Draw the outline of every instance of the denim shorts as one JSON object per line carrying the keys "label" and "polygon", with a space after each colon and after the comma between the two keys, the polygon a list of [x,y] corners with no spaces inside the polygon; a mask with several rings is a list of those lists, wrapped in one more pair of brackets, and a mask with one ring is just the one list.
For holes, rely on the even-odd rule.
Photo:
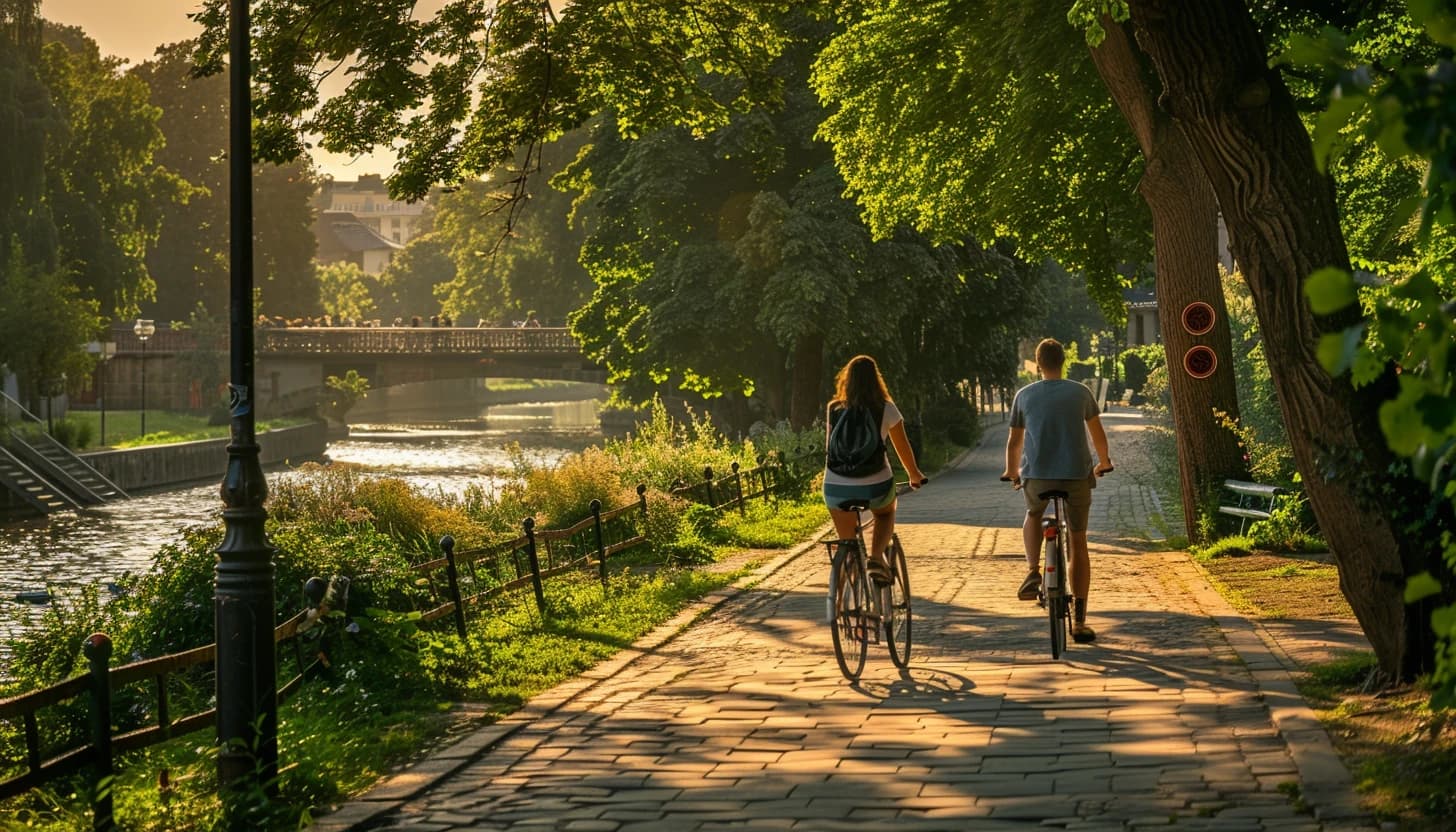
{"label": "denim shorts", "polygon": [[880,510],[892,504],[895,500],[894,479],[887,479],[880,482],[863,485],[844,485],[825,483],[823,490],[824,499],[827,507],[832,510],[841,510],[840,505],[844,502],[852,500],[868,501],[870,510]]}

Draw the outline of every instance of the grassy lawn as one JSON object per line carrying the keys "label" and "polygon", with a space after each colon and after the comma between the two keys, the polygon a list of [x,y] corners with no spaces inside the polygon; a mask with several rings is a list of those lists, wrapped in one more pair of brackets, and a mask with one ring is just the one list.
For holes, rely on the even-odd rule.
{"label": "grassy lawn", "polygon": [[[207,416],[176,412],[148,410],[146,414],[146,435],[141,433],[141,410],[107,410],[106,415],[106,443],[102,445],[100,428],[101,412],[72,410],[66,419],[80,424],[90,439],[83,451],[102,447],[125,448],[229,437],[230,425],[209,425]],[[302,424],[309,421],[300,417],[260,421],[255,428],[259,431]]]}
{"label": "grassy lawn", "polygon": [[1351,771],[1364,808],[1381,821],[1391,822],[1403,832],[1443,832],[1452,828],[1452,819],[1456,817],[1456,794],[1450,787],[1456,780],[1456,722],[1450,713],[1433,713],[1429,706],[1430,691],[1422,684],[1372,691],[1364,686],[1374,665],[1373,653],[1350,654],[1313,667],[1298,681],[1301,691],[1322,720],[1337,749]]}

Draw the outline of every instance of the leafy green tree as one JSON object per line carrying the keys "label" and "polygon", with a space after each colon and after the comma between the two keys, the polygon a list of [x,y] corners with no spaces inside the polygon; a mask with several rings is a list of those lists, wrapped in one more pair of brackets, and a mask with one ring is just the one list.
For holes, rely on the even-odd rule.
{"label": "leafy green tree", "polygon": [[157,165],[154,154],[162,146],[158,109],[148,103],[146,84],[118,72],[121,60],[102,56],[96,43],[72,27],[49,27],[39,71],[64,127],[48,137],[45,170],[46,198],[57,225],[62,258],[86,293],[100,300],[108,314],[123,318],[134,315],[154,293],[154,284],[146,266],[145,255],[155,245],[163,205],[184,201],[190,189],[181,179]]}
{"label": "leafy green tree", "polygon": [[[450,244],[445,235],[431,230],[413,237],[394,257],[378,279],[378,312],[385,319],[432,313],[441,306],[435,295],[438,288],[456,281],[457,269]],[[464,303],[444,302],[445,311],[463,321],[460,310]]]}
{"label": "leafy green tree", "polygon": [[[1411,617],[1422,630],[1407,634],[1415,644],[1434,644],[1433,705],[1456,707],[1456,480],[1451,463],[1456,459],[1456,363],[1456,323],[1453,319],[1451,241],[1456,228],[1456,169],[1451,165],[1456,119],[1449,102],[1456,100],[1456,12],[1447,5],[1419,0],[1409,3],[1411,29],[1416,27],[1426,48],[1393,56],[1360,48],[1360,37],[1331,31],[1298,43],[1290,59],[1319,70],[1327,108],[1313,136],[1322,163],[1330,150],[1351,139],[1377,144],[1390,159],[1425,167],[1421,190],[1396,215],[1396,228],[1415,215],[1414,253],[1388,286],[1373,291],[1373,312],[1347,329],[1324,334],[1318,346],[1324,366],[1338,378],[1385,393],[1387,400],[1377,409],[1381,430],[1391,449],[1411,466],[1430,498],[1408,502],[1407,510],[1426,519],[1401,529],[1429,549],[1439,549],[1440,558],[1408,563],[1404,601],[1414,605]],[[1346,269],[1331,268],[1315,272],[1303,287],[1316,314],[1331,317],[1357,309],[1358,285]],[[1402,367],[1396,388],[1379,386],[1383,368],[1393,361]]]}
{"label": "leafy green tree", "polygon": [[94,358],[85,352],[85,343],[96,338],[103,326],[98,302],[83,296],[68,274],[58,270],[47,270],[28,264],[18,246],[13,246],[0,274],[0,331],[7,334],[0,341],[0,363],[16,375],[22,400],[34,410],[41,395],[47,395],[64,379],[82,379],[94,367]]}
{"label": "leafy green tree", "polygon": [[[873,229],[882,234],[903,222],[937,239],[967,234],[1012,241],[1027,258],[1050,259],[1084,276],[1089,291],[1116,329],[1125,321],[1121,291],[1127,273],[1137,274],[1154,261],[1162,340],[1173,368],[1196,343],[1213,347],[1223,371],[1201,381],[1176,372],[1170,376],[1185,525],[1196,538],[1202,504],[1223,479],[1245,473],[1236,438],[1222,428],[1213,413],[1238,413],[1229,331],[1216,266],[1216,201],[1198,162],[1170,118],[1156,107],[1156,87],[1126,31],[1110,26],[1104,41],[1090,50],[1077,30],[1067,25],[1065,0],[961,0],[927,5],[906,0],[867,5],[817,58],[814,86],[833,108],[821,131],[835,146],[836,160]],[[1213,331],[1196,338],[1182,327],[1177,313],[1194,300],[1209,303],[1215,310]],[[1146,210],[1127,196],[1141,194]]]}
{"label": "leafy green tree", "polygon": [[[468,183],[452,193],[442,195],[434,218],[440,242],[449,247],[454,267],[450,280],[435,284],[445,312],[459,319],[478,317],[488,321],[525,319],[530,311],[547,322],[562,322],[591,292],[592,280],[577,259],[585,235],[580,225],[571,226],[572,200],[568,193],[550,184],[552,178],[577,156],[585,141],[585,131],[576,130],[537,149],[523,149],[516,164],[495,169],[484,182]],[[534,176],[527,168],[537,168]]]}
{"label": "leafy green tree", "polygon": [[376,282],[356,264],[347,261],[317,265],[317,280],[324,313],[333,317],[336,322],[346,319],[365,319],[373,317],[376,306],[371,285]]}
{"label": "leafy green tree", "polygon": [[[938,245],[907,231],[877,242],[848,200],[827,148],[812,137],[823,114],[807,87],[807,65],[812,53],[808,47],[787,53],[776,72],[784,81],[785,107],[778,111],[755,110],[730,118],[725,126],[699,139],[676,127],[625,140],[611,117],[599,124],[593,143],[560,179],[581,191],[577,212],[592,224],[582,257],[598,289],[572,322],[585,347],[605,361],[622,392],[643,399],[665,381],[701,395],[757,393],[769,412],[805,425],[820,415],[830,366],[860,352],[872,352],[892,378],[900,400],[924,402],[948,394],[962,380],[982,372],[1009,377],[1014,371],[1014,346],[1035,304],[1027,300],[1034,273],[1001,254],[964,243]],[[786,24],[809,45],[827,32],[821,24],[799,17]],[[933,349],[938,361],[922,360]]]}
{"label": "leafy green tree", "polygon": [[200,300],[185,320],[172,322],[173,331],[190,331],[194,340],[193,348],[178,353],[174,360],[181,376],[194,386],[198,396],[197,403],[198,409],[211,410],[226,403],[225,384],[228,378],[228,357],[229,322],[226,317],[211,312]]}
{"label": "leafy green tree", "polygon": [[56,113],[36,71],[40,47],[40,26],[36,0],[10,0],[0,5],[0,135],[6,136],[4,153],[0,153],[0,263],[10,262],[12,246],[19,246],[33,263],[51,268],[56,266],[56,229],[45,201],[45,151],[47,135],[59,129]]}
{"label": "leafy green tree", "polygon": [[1178,116],[1178,124],[1211,181],[1230,235],[1231,247],[1251,291],[1275,389],[1307,496],[1340,567],[1342,586],[1386,673],[1409,678],[1429,668],[1434,657],[1422,616],[1406,606],[1395,578],[1424,569],[1432,554],[1423,537],[1398,531],[1398,508],[1419,500],[1419,484],[1404,474],[1387,447],[1376,419],[1380,404],[1398,383],[1393,365],[1375,369],[1371,384],[1356,388],[1348,376],[1331,377],[1315,358],[1322,336],[1343,331],[1359,318],[1356,308],[1309,307],[1301,288],[1306,277],[1326,270],[1348,271],[1350,264],[1331,181],[1321,172],[1297,103],[1277,68],[1271,68],[1268,48],[1246,4],[1233,0],[1188,4],[1157,0],[1129,0],[1125,3],[1078,0],[1076,19],[1093,25],[1102,14],[1127,20],[1161,87],[1159,105]]}
{"label": "leafy green tree", "polygon": [[[156,282],[156,301],[148,310],[158,319],[179,319],[191,313],[200,302],[217,315],[228,309],[229,261],[228,81],[226,72],[205,78],[194,77],[191,56],[197,43],[186,41],[159,47],[154,58],[131,69],[128,74],[147,83],[150,103],[162,112],[158,123],[166,144],[155,152],[156,161],[188,182],[193,187],[185,203],[164,204],[157,243],[148,253],[147,265]],[[316,247],[311,200],[318,183],[307,157],[279,165],[254,165],[254,254],[262,304],[287,318],[316,313],[319,307],[312,261]]]}
{"label": "leafy green tree", "polygon": [[[470,0],[447,0],[432,14],[411,3],[384,2],[319,4],[312,0],[280,0],[255,7],[253,15],[258,86],[256,139],[259,158],[285,162],[304,153],[304,135],[318,135],[321,148],[353,154],[402,140],[401,161],[389,184],[394,196],[423,198],[436,183],[461,183],[510,163],[522,148],[533,148],[585,123],[593,114],[615,108],[620,127],[630,136],[670,123],[701,133],[723,125],[732,109],[777,98],[781,84],[766,70],[787,42],[777,18],[789,8],[818,4],[697,0],[667,5],[649,0],[584,0],[558,7],[538,0],[502,0],[487,5]],[[227,52],[228,0],[204,0],[196,19],[206,28],[198,49],[198,63],[207,71],[222,72]],[[323,102],[317,84],[330,67],[350,57],[353,64],[344,93]],[[728,72],[742,79],[733,90],[712,89],[705,80]]]}

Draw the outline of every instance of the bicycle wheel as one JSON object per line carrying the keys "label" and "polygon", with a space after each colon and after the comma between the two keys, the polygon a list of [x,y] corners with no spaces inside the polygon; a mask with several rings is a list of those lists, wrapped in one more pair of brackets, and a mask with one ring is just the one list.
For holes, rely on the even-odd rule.
{"label": "bicycle wheel", "polygon": [[909,662],[912,639],[912,622],[911,599],[907,565],[904,550],[896,534],[892,539],[889,557],[892,573],[892,583],[884,589],[885,605],[885,631],[892,661],[897,667],[904,668]]}
{"label": "bicycle wheel", "polygon": [[1047,570],[1045,585],[1045,600],[1050,626],[1051,654],[1054,660],[1059,659],[1065,651],[1066,641],[1065,608],[1066,604],[1065,583],[1066,579],[1065,560],[1062,556],[1062,534],[1046,541],[1044,556],[1044,566]]}
{"label": "bicycle wheel", "polygon": [[851,681],[857,681],[864,667],[868,646],[865,609],[868,603],[867,583],[862,556],[857,546],[848,544],[840,546],[832,561],[829,580],[833,602],[830,612],[830,626],[836,661],[843,675]]}

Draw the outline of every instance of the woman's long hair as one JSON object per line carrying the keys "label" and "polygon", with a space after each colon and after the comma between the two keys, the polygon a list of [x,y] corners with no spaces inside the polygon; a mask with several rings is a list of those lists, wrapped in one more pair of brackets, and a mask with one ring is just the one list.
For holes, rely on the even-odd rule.
{"label": "woman's long hair", "polygon": [[836,393],[830,404],[831,408],[855,406],[874,409],[883,407],[886,402],[892,401],[883,379],[873,358],[867,355],[858,355],[851,359],[838,373],[836,379]]}

